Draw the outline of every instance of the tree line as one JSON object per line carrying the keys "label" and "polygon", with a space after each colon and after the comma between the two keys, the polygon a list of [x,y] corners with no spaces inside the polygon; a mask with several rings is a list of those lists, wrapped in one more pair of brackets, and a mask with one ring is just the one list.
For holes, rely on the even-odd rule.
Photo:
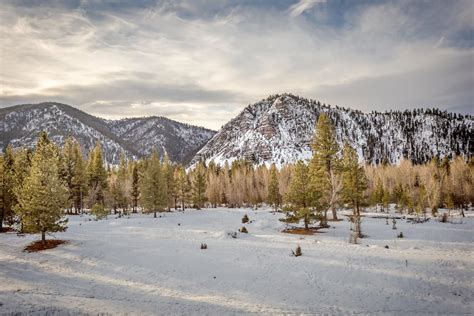
{"label": "tree line", "polygon": [[343,207],[352,209],[355,232],[361,236],[360,223],[360,213],[363,207],[374,206],[381,211],[387,211],[389,204],[395,204],[399,212],[422,214],[429,212],[436,214],[438,208],[463,208],[474,202],[474,161],[460,156],[453,159],[434,159],[427,164],[415,165],[406,160],[397,165],[365,165],[360,162],[356,150],[348,143],[339,148],[334,127],[329,117],[321,113],[318,120],[312,145],[313,157],[307,162],[300,161],[283,166],[279,170],[275,165],[254,167],[249,161],[239,160],[220,166],[211,161],[208,165],[201,161],[190,169],[171,162],[166,155],[161,158],[155,150],[149,157],[137,160],[131,160],[122,155],[117,166],[105,165],[100,144],[96,145],[86,156],[82,151],[80,144],[72,137],[67,138],[63,146],[59,147],[49,140],[46,133],[41,133],[34,149],[19,148],[15,150],[9,145],[0,156],[0,224],[18,225],[23,232],[41,233],[43,241],[46,233],[66,230],[67,221],[63,213],[77,214],[86,209],[100,219],[111,213],[126,214],[140,212],[156,215],[160,212],[217,206],[257,208],[265,203],[275,210],[284,212],[288,223],[303,223],[305,228],[316,222],[327,228],[330,214],[332,219],[337,220],[337,209]]}

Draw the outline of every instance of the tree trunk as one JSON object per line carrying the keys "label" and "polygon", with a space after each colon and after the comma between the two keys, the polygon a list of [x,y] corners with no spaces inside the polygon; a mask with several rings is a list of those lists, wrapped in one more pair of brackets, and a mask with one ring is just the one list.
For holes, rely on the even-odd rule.
{"label": "tree trunk", "polygon": [[154,214],[154,218],[158,217],[157,216],[157,212],[155,210]]}
{"label": "tree trunk", "polygon": [[324,211],[323,220],[323,225],[321,226],[328,226],[327,214],[328,210],[326,208]]}
{"label": "tree trunk", "polygon": [[0,214],[0,233],[2,232],[3,228],[3,224],[4,214],[5,212],[3,206]]}
{"label": "tree trunk", "polygon": [[336,221],[338,220],[336,208],[334,205],[332,208],[332,214],[333,220],[337,220]]}
{"label": "tree trunk", "polygon": [[305,230],[308,230],[309,228],[309,222],[307,218],[305,216],[304,220]]}
{"label": "tree trunk", "polygon": [[45,231],[42,231],[41,234],[42,238],[42,242],[45,243],[46,242],[46,238]]}

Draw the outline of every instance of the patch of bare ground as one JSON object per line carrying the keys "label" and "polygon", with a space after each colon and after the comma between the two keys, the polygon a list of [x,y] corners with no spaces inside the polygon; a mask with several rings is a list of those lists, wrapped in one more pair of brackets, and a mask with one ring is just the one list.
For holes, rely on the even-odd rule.
{"label": "patch of bare ground", "polygon": [[29,252],[29,253],[33,252],[37,252],[49,249],[53,249],[62,244],[66,244],[68,242],[64,240],[52,239],[53,240],[40,241],[42,240],[35,241],[31,243],[27,246],[24,249],[25,252]]}
{"label": "patch of bare ground", "polygon": [[16,230],[14,228],[10,227],[2,227],[2,230],[1,228],[0,233],[16,232]]}
{"label": "patch of bare ground", "polygon": [[311,227],[308,229],[296,227],[292,228],[289,228],[282,231],[284,233],[294,234],[301,235],[313,235],[319,233],[325,233],[321,231],[319,231],[320,227]]}

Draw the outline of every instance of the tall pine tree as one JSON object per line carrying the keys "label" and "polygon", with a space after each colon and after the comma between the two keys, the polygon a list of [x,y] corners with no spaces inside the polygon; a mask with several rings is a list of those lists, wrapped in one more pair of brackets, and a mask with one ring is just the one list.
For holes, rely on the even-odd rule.
{"label": "tall pine tree", "polygon": [[18,203],[15,207],[15,211],[20,215],[24,231],[32,233],[41,233],[42,241],[46,241],[46,233],[53,232],[64,231],[67,227],[67,220],[64,216],[64,209],[67,205],[68,196],[66,187],[60,178],[59,165],[59,150],[54,144],[50,142],[45,132],[41,132],[32,160],[32,164],[28,175],[18,193]]}
{"label": "tall pine tree", "polygon": [[163,173],[162,166],[157,152],[153,151],[147,162],[146,167],[144,171],[144,175],[141,180],[140,186],[141,196],[141,203],[146,213],[154,213],[154,217],[156,218],[158,212],[163,212],[167,210],[168,201],[167,196],[167,190],[165,177]]}
{"label": "tall pine tree", "polygon": [[201,161],[197,166],[193,172],[192,192],[193,196],[193,201],[199,211],[203,207],[206,200],[206,172],[204,164]]}
{"label": "tall pine tree", "polygon": [[89,207],[95,207],[93,206],[104,208],[105,206],[105,191],[107,187],[107,171],[104,165],[102,155],[102,150],[99,142],[90,153],[87,168],[87,175],[89,187]]}
{"label": "tall pine tree", "polygon": [[267,203],[274,208],[276,212],[280,203],[281,197],[279,189],[279,183],[277,171],[275,164],[272,164],[270,170],[270,180],[268,186]]}
{"label": "tall pine tree", "polygon": [[365,191],[367,188],[367,181],[363,167],[359,165],[357,152],[346,142],[343,152],[343,182],[342,195],[345,203],[353,209],[353,216],[355,223],[355,230],[359,238],[363,237],[360,224],[361,223],[360,210],[366,198],[365,195]]}
{"label": "tall pine tree", "polygon": [[308,167],[303,161],[298,161],[296,164],[292,173],[288,192],[285,197],[285,201],[288,205],[282,209],[286,214],[287,218],[287,222],[297,223],[301,220],[303,220],[305,229],[309,229],[311,223],[319,218],[314,212],[312,208],[314,201],[313,193],[310,189]]}
{"label": "tall pine tree", "polygon": [[318,204],[323,215],[322,220],[322,226],[327,226],[327,213],[330,208],[332,211],[333,219],[337,220],[336,206],[338,201],[342,185],[340,177],[340,159],[338,158],[339,148],[337,141],[334,127],[329,117],[325,114],[320,114],[316,126],[315,133],[312,145],[313,155],[309,165],[310,181],[313,191],[319,192],[320,198]]}

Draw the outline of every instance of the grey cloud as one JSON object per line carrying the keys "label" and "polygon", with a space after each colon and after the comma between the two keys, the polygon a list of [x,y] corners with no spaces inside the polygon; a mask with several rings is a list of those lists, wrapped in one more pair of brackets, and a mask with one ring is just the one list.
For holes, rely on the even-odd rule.
{"label": "grey cloud", "polygon": [[[0,33],[3,44],[0,51],[0,101],[2,106],[28,102],[57,101],[74,105],[98,115],[114,117],[148,115],[162,115],[215,128],[227,121],[246,105],[274,93],[289,92],[319,99],[324,102],[368,110],[420,106],[443,106],[447,108],[465,109],[474,99],[471,91],[473,84],[472,70],[474,51],[469,44],[461,44],[474,25],[468,14],[473,2],[460,0],[448,5],[443,1],[434,1],[429,5],[407,1],[378,1],[356,5],[349,1],[340,17],[345,22],[335,26],[329,8],[338,4],[330,1],[322,5],[312,1],[170,1],[145,1],[115,2],[96,0],[68,1],[29,1],[6,1],[0,4]],[[291,5],[306,3],[304,14],[290,16]]]}

